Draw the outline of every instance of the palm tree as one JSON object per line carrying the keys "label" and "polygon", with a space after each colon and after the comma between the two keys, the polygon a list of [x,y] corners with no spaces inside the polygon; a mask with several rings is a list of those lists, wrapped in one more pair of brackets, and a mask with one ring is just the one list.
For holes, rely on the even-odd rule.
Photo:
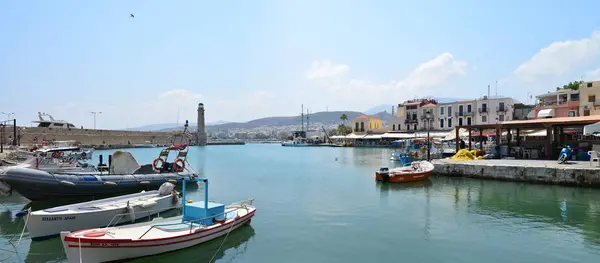
{"label": "palm tree", "polygon": [[348,118],[346,114],[342,114],[340,117],[340,118],[343,122],[345,125],[345,122],[347,119]]}

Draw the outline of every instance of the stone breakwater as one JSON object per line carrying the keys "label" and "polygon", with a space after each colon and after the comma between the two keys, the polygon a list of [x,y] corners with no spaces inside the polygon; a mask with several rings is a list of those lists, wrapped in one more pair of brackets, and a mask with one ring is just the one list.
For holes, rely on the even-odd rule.
{"label": "stone breakwater", "polygon": [[600,188],[600,167],[597,163],[591,167],[589,162],[570,162],[567,164],[559,164],[555,161],[519,160],[481,160],[461,161],[446,159],[432,161],[435,167],[434,172],[439,175],[488,179],[528,182],[533,183],[563,185],[593,187]]}
{"label": "stone breakwater", "polygon": [[[142,144],[148,141],[154,144],[169,144],[171,141],[172,132],[148,132],[130,131],[108,130],[82,129],[62,129],[50,128],[28,127],[19,127],[20,141],[21,145],[28,145],[40,143],[42,140],[53,141],[61,141],[74,140],[79,143],[86,145],[125,145]],[[11,136],[12,132],[6,136]]]}

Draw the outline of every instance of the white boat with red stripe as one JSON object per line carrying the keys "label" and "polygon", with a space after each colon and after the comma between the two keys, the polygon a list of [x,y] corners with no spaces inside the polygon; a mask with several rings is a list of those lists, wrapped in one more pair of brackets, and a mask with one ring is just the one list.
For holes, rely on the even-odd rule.
{"label": "white boat with red stripe", "polygon": [[[73,232],[63,231],[61,235],[62,243],[69,262],[103,262],[122,261],[135,258],[144,257],[165,253],[197,245],[225,235],[249,223],[254,215],[256,210],[251,200],[233,203],[226,206],[208,200],[208,179],[185,178],[183,182],[198,180],[204,181],[205,198],[204,202],[183,202],[183,215],[141,223],[116,227],[90,229]],[[185,200],[185,190],[183,190],[181,199]]]}

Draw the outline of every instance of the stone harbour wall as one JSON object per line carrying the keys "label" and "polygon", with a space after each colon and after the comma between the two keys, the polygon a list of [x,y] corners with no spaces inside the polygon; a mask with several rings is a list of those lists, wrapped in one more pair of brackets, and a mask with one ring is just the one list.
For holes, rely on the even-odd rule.
{"label": "stone harbour wall", "polygon": [[568,164],[559,164],[555,161],[508,160],[484,160],[458,161],[443,159],[433,161],[435,168],[434,173],[445,176],[452,176],[501,180],[518,181],[535,183],[593,187],[600,187],[600,168],[597,163],[591,167],[589,162],[571,162]]}
{"label": "stone harbour wall", "polygon": [[[27,127],[19,127],[20,141],[20,145],[28,145],[40,143],[42,140],[53,141],[61,141],[74,140],[80,144],[91,145],[117,145],[142,144],[148,141],[154,144],[167,144],[171,142],[172,132],[147,132],[131,131],[109,130],[81,129],[63,129],[49,128]],[[12,129],[10,134],[12,137]]]}

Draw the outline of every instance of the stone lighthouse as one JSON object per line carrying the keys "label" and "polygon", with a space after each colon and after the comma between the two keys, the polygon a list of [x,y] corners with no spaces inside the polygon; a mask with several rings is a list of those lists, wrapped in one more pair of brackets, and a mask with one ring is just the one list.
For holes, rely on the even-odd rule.
{"label": "stone lighthouse", "polygon": [[207,143],[207,138],[205,130],[205,124],[204,107],[203,103],[199,103],[198,105],[197,128],[198,126],[197,135],[197,145],[201,146],[205,146]]}

